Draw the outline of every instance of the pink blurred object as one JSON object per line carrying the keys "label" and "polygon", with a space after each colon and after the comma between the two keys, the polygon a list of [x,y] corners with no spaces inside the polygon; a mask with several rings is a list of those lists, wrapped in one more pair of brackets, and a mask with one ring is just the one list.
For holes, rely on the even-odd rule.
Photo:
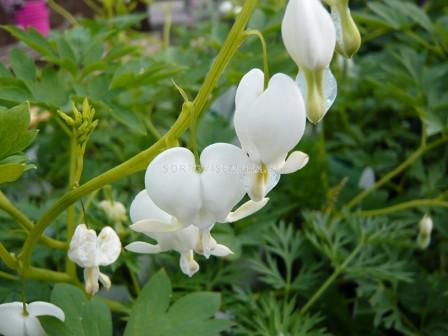
{"label": "pink blurred object", "polygon": [[49,11],[45,1],[34,0],[36,1],[29,1],[25,2],[24,6],[16,11],[14,18],[16,25],[24,29],[26,29],[30,26],[39,31],[42,35],[47,36],[50,29],[49,16]]}

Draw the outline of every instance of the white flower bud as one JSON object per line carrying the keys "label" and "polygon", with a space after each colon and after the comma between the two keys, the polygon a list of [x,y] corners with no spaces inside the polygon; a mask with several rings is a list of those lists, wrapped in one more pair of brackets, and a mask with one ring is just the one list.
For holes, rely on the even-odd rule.
{"label": "white flower bud", "polygon": [[428,247],[430,243],[431,238],[431,234],[433,227],[433,222],[430,216],[431,215],[425,214],[419,223],[419,227],[420,231],[418,236],[417,239],[417,243],[421,249],[424,249]]}
{"label": "white flower bud", "polygon": [[336,33],[334,25],[330,15],[322,5],[319,0],[290,0],[286,8],[285,14],[282,23],[281,30],[284,44],[291,58],[295,61],[299,68],[306,68],[313,71],[322,70],[328,67],[334,52],[336,41]]}
{"label": "white flower bud", "polygon": [[125,207],[122,203],[114,201],[104,200],[100,202],[99,201],[98,206],[106,215],[112,222],[120,222],[126,219],[126,209]]}
{"label": "white flower bud", "polygon": [[425,214],[421,220],[420,219],[419,226],[420,230],[420,234],[426,235],[430,235],[432,231],[433,227],[433,222],[430,216],[431,215]]}

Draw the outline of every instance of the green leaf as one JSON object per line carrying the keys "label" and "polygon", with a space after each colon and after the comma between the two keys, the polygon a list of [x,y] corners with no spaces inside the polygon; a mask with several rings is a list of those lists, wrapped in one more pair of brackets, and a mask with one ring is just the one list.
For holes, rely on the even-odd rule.
{"label": "green leaf", "polygon": [[30,26],[28,32],[26,32],[22,29],[15,26],[2,26],[2,28],[6,30],[12,34],[12,35],[25,43],[30,47],[38,52],[44,56],[56,56],[56,52],[46,38],[33,28]]}
{"label": "green leaf", "polygon": [[61,38],[57,40],[57,44],[59,55],[61,59],[66,58],[67,58],[73,61],[74,62],[76,62],[76,57],[75,53],[68,42],[67,41],[67,40],[62,37]]}
{"label": "green leaf", "polygon": [[126,125],[132,128],[142,134],[147,134],[144,126],[133,110],[127,107],[117,104],[109,103],[110,112],[114,118]]}
{"label": "green leaf", "polygon": [[229,327],[232,323],[227,320],[209,320],[218,310],[221,304],[220,294],[208,292],[199,292],[186,295],[173,304],[170,309],[166,313],[171,296],[171,286],[170,281],[165,272],[162,270],[155,274],[145,286],[136,301],[132,310],[128,324],[124,334],[126,336],[135,335],[156,336],[212,336]]}
{"label": "green leaf", "polygon": [[82,65],[87,66],[93,63],[99,62],[101,59],[104,52],[103,41],[93,41],[88,47],[82,60]]}
{"label": "green leaf", "polygon": [[39,316],[36,318],[38,318],[41,324],[48,335],[49,336],[58,336],[62,335],[67,336],[77,336],[72,332],[71,332],[65,323],[59,320],[59,319],[52,316]]}
{"label": "green leaf", "polygon": [[[112,322],[110,309],[106,303],[99,298],[93,297],[89,300],[84,292],[78,288],[67,284],[56,284],[51,295],[51,302],[60,307],[65,312],[65,323],[70,335],[83,336],[97,336],[95,335],[107,336],[112,335]],[[49,325],[49,331],[59,326]],[[58,335],[66,335],[66,333],[61,333]],[[48,326],[46,324],[44,328]]]}
{"label": "green leaf", "polygon": [[14,77],[8,76],[0,76],[0,100],[4,100],[12,104],[10,105],[16,105],[28,100],[29,101],[33,100],[33,96],[30,90],[23,80]]}
{"label": "green leaf", "polygon": [[10,62],[15,75],[19,78],[32,81],[35,81],[36,77],[36,71],[34,59],[28,56],[27,53],[15,47],[11,52],[10,57]]}
{"label": "green leaf", "polygon": [[189,294],[183,297],[173,304],[170,309],[168,314],[172,320],[177,320],[175,319],[183,320],[202,319],[206,319],[212,316],[215,312],[219,310],[221,303],[220,294],[216,293],[208,292],[198,292]]}
{"label": "green leaf", "polygon": [[151,278],[151,279],[144,287],[134,304],[130,318],[125,331],[124,336],[143,335],[148,335],[147,331],[156,329],[155,325],[163,325],[162,317],[168,307],[171,295],[171,284],[169,279],[164,270],[161,270]]}
{"label": "green leaf", "polygon": [[26,164],[1,164],[0,167],[0,184],[17,180],[23,173],[25,169]]}
{"label": "green leaf", "polygon": [[24,103],[8,110],[0,113],[0,159],[2,159],[9,155],[19,152],[29,146],[36,136],[38,131],[36,130],[27,130],[30,122],[30,108],[28,103]]}
{"label": "green leaf", "polygon": [[0,62],[0,76],[9,76],[13,75],[11,73],[8,69],[4,64]]}

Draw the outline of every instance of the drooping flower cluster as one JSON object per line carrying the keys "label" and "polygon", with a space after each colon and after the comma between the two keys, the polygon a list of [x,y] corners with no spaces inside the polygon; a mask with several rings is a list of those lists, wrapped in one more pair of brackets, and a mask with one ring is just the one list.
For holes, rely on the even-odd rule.
{"label": "drooping flower cluster", "polygon": [[[278,182],[281,174],[293,173],[305,166],[308,161],[308,155],[299,151],[291,152],[303,137],[307,118],[315,124],[321,120],[335,99],[336,93],[336,82],[328,67],[336,49],[346,57],[351,57],[359,47],[359,35],[348,8],[348,0],[324,0],[331,8],[331,16],[319,0],[290,0],[286,8],[281,28],[285,48],[300,69],[296,81],[284,74],[275,74],[265,88],[265,74],[259,69],[250,70],[242,79],[236,92],[234,126],[242,148],[229,144],[218,143],[207,146],[199,157],[186,148],[171,148],[158,155],[148,166],[145,177],[145,188],[135,198],[130,206],[131,229],[155,240],[156,244],[139,241],[127,245],[125,249],[138,253],[157,253],[175,249],[180,255],[180,267],[185,274],[192,276],[200,268],[194,258],[194,252],[206,256],[225,256],[233,253],[230,249],[216,242],[210,233],[216,223],[232,222],[248,216],[261,209],[269,200],[265,197]],[[85,267],[86,291],[93,295],[98,289],[98,279],[107,287],[111,281],[99,271],[99,266],[111,263],[118,257],[119,248],[106,252],[93,231],[81,226],[75,233],[68,256],[79,265]],[[99,206],[117,221],[124,218],[123,211],[111,203],[104,202]],[[119,246],[119,240],[110,231],[102,233],[110,246]],[[232,211],[247,194],[251,200]]]}
{"label": "drooping flower cluster", "polygon": [[[278,182],[280,175],[295,172],[304,166],[308,160],[308,155],[297,151],[288,156],[288,152],[298,144],[304,132],[306,120],[305,109],[301,94],[293,79],[283,74],[275,74],[264,91],[264,73],[258,69],[254,69],[243,77],[237,90],[235,101],[235,130],[243,148],[224,143],[215,143],[205,148],[198,160],[190,150],[183,148],[171,148],[160,154],[149,164],[145,177],[146,189],[140,192],[131,204],[130,215],[133,224],[130,228],[137,232],[141,232],[157,241],[156,246],[143,242],[134,242],[124,248],[139,253],[156,253],[174,249],[181,254],[181,270],[190,277],[200,268],[193,258],[193,252],[205,255],[224,256],[232,253],[228,248],[217,243],[212,237],[210,233],[215,223],[232,222],[252,214],[262,208],[268,200],[265,196]],[[246,193],[252,198],[234,211],[231,211],[242,199]]]}

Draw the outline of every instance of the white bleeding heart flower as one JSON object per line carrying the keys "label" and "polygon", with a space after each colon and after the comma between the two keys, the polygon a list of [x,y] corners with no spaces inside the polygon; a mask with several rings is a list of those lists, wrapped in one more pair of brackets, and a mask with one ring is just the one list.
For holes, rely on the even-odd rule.
{"label": "white bleeding heart flower", "polygon": [[121,243],[119,237],[112,228],[107,226],[103,228],[98,236],[93,229],[88,229],[84,223],[77,226],[71,241],[68,253],[68,258],[84,269],[85,289],[90,296],[95,294],[99,289],[98,280],[102,283],[107,290],[110,288],[111,284],[110,278],[99,271],[99,266],[106,266],[111,264],[117,260],[121,251]]}
{"label": "white bleeding heart flower", "polygon": [[[171,250],[175,250],[181,255],[180,262],[181,271],[190,277],[199,270],[199,264],[194,260],[193,251],[202,254],[204,253],[202,242],[201,232],[197,226],[192,225],[185,227],[178,228],[177,221],[174,217],[157,207],[151,199],[145,189],[138,194],[133,201],[130,208],[130,218],[134,224],[129,227],[136,232],[141,232],[157,241],[157,245],[139,241],[131,243],[125,247],[127,250],[138,253],[157,253]],[[207,237],[210,241],[210,254],[216,256],[225,256],[233,253],[230,249],[223,245],[217,243],[212,237]],[[154,232],[154,222],[147,222],[148,219],[159,221],[161,222],[156,230],[164,232]]]}
{"label": "white bleeding heart flower", "polygon": [[184,228],[193,225],[199,228],[205,256],[209,256],[211,252],[211,240],[208,233],[216,222],[227,222],[234,221],[247,216],[262,208],[266,204],[267,199],[259,203],[249,201],[234,212],[230,211],[245,195],[244,178],[251,163],[246,154],[236,146],[224,143],[216,143],[205,148],[200,157],[200,169],[197,167],[193,153],[189,149],[177,147],[168,149],[157,156],[148,166],[145,177],[145,185],[149,196],[156,205],[172,217],[164,221],[151,219],[145,220],[147,232],[163,232],[168,228],[165,224],[169,221],[174,229]]}
{"label": "white bleeding heart flower", "polygon": [[308,155],[298,151],[293,152],[287,159],[287,153],[296,146],[302,137],[305,129],[306,117],[303,99],[297,85],[289,76],[282,74],[276,74],[270,79],[267,89],[263,91],[264,81],[264,73],[258,69],[253,69],[243,77],[237,89],[235,101],[236,107],[234,121],[236,133],[244,151],[248,154],[252,162],[251,166],[256,167],[255,172],[246,181],[247,191],[251,199],[255,201],[261,200],[277,183],[280,175],[294,172],[302,168],[308,161]]}
{"label": "white bleeding heart flower", "polygon": [[53,316],[64,322],[65,318],[65,314],[60,308],[53,304],[47,302],[37,301],[27,304],[26,305],[26,313],[24,313],[23,304],[22,302],[16,302],[0,304],[0,334],[6,336],[21,336],[25,335],[30,336],[43,336],[47,335],[36,316]]}
{"label": "white bleeding heart flower", "polygon": [[286,8],[281,28],[282,36],[285,47],[291,57],[298,66],[305,79],[306,89],[306,93],[302,92],[305,98],[306,113],[309,120],[315,124],[320,121],[328,110],[328,102],[333,100],[327,97],[328,95],[335,96],[334,90],[329,90],[328,87],[335,88],[335,86],[327,83],[336,81],[328,68],[334,53],[336,42],[336,30],[330,15],[319,0],[290,0]]}

